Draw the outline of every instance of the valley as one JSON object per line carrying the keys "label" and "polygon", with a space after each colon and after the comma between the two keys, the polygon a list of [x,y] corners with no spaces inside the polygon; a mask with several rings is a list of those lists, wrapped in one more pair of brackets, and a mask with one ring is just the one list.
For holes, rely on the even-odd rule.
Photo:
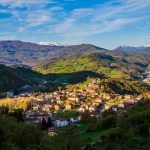
{"label": "valley", "polygon": [[[27,124],[27,134],[33,127],[32,139],[36,136],[43,136],[40,138],[41,148],[45,147],[45,145],[41,139],[45,139],[48,143],[53,144],[54,150],[56,150],[58,144],[62,146],[67,144],[59,142],[64,136],[69,146],[76,148],[75,144],[70,142],[70,136],[77,142],[80,147],[85,150],[91,148],[102,146],[104,147],[112,144],[121,148],[122,145],[127,148],[132,147],[134,142],[132,142],[128,145],[121,143],[118,137],[122,138],[126,137],[131,141],[133,137],[127,129],[130,127],[134,135],[138,134],[145,144],[147,141],[147,131],[149,119],[148,120],[149,110],[150,89],[149,82],[149,74],[150,56],[145,54],[142,55],[137,52],[132,53],[120,50],[108,50],[93,45],[87,44],[69,46],[40,44],[30,43],[18,41],[8,41],[4,42],[0,42],[0,51],[2,55],[0,57],[0,111],[2,116],[5,116],[5,119],[0,119],[1,123],[8,119],[15,118],[16,121],[11,122],[18,128],[22,128],[23,131]],[[144,137],[140,131],[142,130],[146,130]],[[29,142],[27,138],[27,142],[22,142],[27,146]],[[145,124],[140,119],[140,117],[144,118]],[[16,135],[16,131],[12,130],[13,134]],[[125,123],[128,120],[130,120],[129,124]],[[137,130],[132,127],[135,125]],[[115,137],[113,141],[111,136]],[[20,123],[22,127],[18,127]],[[136,117],[139,117],[137,122]],[[128,135],[125,134],[127,131]]]}
{"label": "valley", "polygon": [[150,0],[0,0],[0,150],[150,150]]}

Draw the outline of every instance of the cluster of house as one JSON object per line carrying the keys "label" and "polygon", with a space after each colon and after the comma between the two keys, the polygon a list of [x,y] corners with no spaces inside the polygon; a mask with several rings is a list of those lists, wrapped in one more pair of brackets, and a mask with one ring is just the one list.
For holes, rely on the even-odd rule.
{"label": "cluster of house", "polygon": [[29,85],[25,85],[23,86],[19,89],[23,92],[21,92],[16,96],[14,90],[10,90],[5,92],[0,93],[0,98],[4,98],[7,97],[12,98],[16,97],[21,96],[19,97],[24,97],[28,96],[28,97],[32,95],[29,93],[29,92],[31,88],[31,86]]}
{"label": "cluster of house", "polygon": [[10,98],[14,97],[14,91],[12,90],[9,91],[0,93],[0,98],[10,97]]}
{"label": "cluster of house", "polygon": [[68,119],[57,117],[56,113],[48,113],[50,114],[46,113],[48,114],[45,113],[45,114],[41,112],[31,111],[33,110],[29,110],[25,112],[25,116],[27,120],[33,123],[38,124],[42,122],[43,118],[44,118],[46,122],[48,122],[48,118],[50,117],[52,121],[53,125],[54,126],[48,129],[48,133],[51,137],[52,136],[58,133],[59,129],[57,129],[61,127],[68,126],[70,124],[78,123],[81,119],[81,116],[71,117]]}
{"label": "cluster of house", "polygon": [[[100,114],[106,110],[112,109],[114,111],[118,113],[120,113],[124,112],[131,106],[144,98],[143,97],[142,95],[137,96],[127,95],[114,94],[110,93],[102,92],[105,87],[102,85],[98,83],[100,83],[98,79],[94,80],[83,87],[82,88],[78,86],[75,88],[69,88],[64,90],[56,91],[52,93],[38,93],[32,94],[27,92],[23,92],[18,95],[18,96],[23,97],[30,97],[34,100],[33,101],[30,108],[25,113],[26,119],[34,123],[38,123],[42,121],[43,117],[47,122],[49,117],[50,117],[53,122],[55,126],[49,129],[49,133],[53,135],[57,132],[57,128],[61,127],[66,126],[71,123],[75,123],[80,121],[81,117],[80,116],[67,119],[63,118],[58,118],[56,117],[58,112],[63,112],[67,110],[72,111],[70,110],[75,110],[81,113],[85,112],[89,112],[91,114],[89,115],[94,115],[100,117]],[[10,91],[7,93],[9,97],[14,97],[13,91]],[[30,88],[27,86],[23,88]]]}
{"label": "cluster of house", "polygon": [[[49,116],[52,117],[53,121],[55,121],[54,124],[58,127],[64,126],[68,125],[70,121],[66,120],[62,118],[53,119],[53,118],[52,114],[56,114],[58,112],[62,112],[66,110],[75,110],[79,112],[88,112],[92,114],[90,115],[99,114],[104,111],[110,109],[111,109],[116,112],[121,113],[125,111],[130,106],[136,103],[142,99],[144,99],[142,95],[135,97],[131,95],[123,95],[100,92],[100,88],[101,89],[105,88],[97,83],[100,83],[96,80],[93,80],[93,81],[84,87],[83,89],[79,88],[68,89],[59,91],[56,91],[52,93],[38,93],[34,95],[32,95],[33,99],[32,107],[30,110],[26,111],[26,117],[31,120],[35,122],[38,122],[43,118],[47,119]],[[77,121],[80,119],[69,118],[72,119],[72,123],[73,119]]]}

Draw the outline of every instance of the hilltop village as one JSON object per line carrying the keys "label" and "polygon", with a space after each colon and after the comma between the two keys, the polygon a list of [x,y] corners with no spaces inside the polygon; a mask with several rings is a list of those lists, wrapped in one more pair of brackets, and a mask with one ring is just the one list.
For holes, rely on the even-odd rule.
{"label": "hilltop village", "polygon": [[[128,108],[139,101],[143,99],[143,95],[132,96],[134,95],[125,95],[115,94],[103,92],[104,86],[100,84],[100,80],[99,79],[95,79],[81,87],[74,88],[70,88],[63,90],[56,91],[51,93],[33,93],[33,94],[25,92],[17,96],[15,96],[9,101],[19,101],[20,98],[25,100],[26,98],[30,101],[25,105],[29,105],[25,107],[24,106],[25,116],[26,120],[30,121],[34,123],[40,123],[44,117],[44,119],[48,120],[49,116],[53,121],[56,127],[60,127],[65,126],[71,123],[79,122],[81,118],[81,114],[87,112],[91,116],[93,116],[97,118],[97,119],[101,118],[101,115],[103,111],[110,110],[114,111],[118,114],[120,114],[126,112]],[[78,112],[78,115],[74,115],[69,118],[64,117],[57,117],[57,114],[61,112],[62,113],[67,111],[73,111]],[[1,105],[4,105],[5,101],[6,100],[1,100]],[[16,103],[13,107],[17,107]]]}

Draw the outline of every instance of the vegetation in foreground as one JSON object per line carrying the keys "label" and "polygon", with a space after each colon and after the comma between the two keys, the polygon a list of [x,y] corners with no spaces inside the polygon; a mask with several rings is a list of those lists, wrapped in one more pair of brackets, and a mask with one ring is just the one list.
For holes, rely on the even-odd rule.
{"label": "vegetation in foreground", "polygon": [[92,149],[94,148],[98,150],[100,149],[104,150],[111,149],[116,149],[121,150],[125,149],[132,150],[148,150],[150,147],[150,135],[149,131],[150,117],[150,100],[146,100],[140,102],[134,106],[126,113],[118,117],[114,112],[110,111],[104,112],[102,119],[98,120],[86,114],[82,117],[82,126],[77,127],[71,126],[66,127],[62,129],[63,132],[53,137],[48,137],[47,134],[40,129],[41,125],[37,126],[20,121],[19,122],[12,117],[12,114],[4,114],[4,112],[1,112],[0,121],[0,149],[5,150],[34,150],[32,149],[39,150],[63,150],[65,149],[70,150],[83,149],[81,148],[88,149]]}

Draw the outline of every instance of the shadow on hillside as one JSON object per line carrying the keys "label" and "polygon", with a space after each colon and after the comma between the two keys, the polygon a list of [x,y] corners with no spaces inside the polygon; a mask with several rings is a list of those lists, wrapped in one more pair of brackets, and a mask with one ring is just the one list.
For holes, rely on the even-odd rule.
{"label": "shadow on hillside", "polygon": [[99,74],[92,71],[79,71],[81,72],[67,73],[51,74],[49,74],[45,75],[46,78],[50,80],[52,79],[52,80],[68,84],[74,84],[81,83],[87,80],[88,76],[90,78],[104,78],[104,75],[103,74]]}
{"label": "shadow on hillside", "polygon": [[76,84],[81,83],[87,80],[88,76],[90,78],[104,78],[104,76],[103,74],[99,74],[92,71],[83,71],[71,73],[52,73],[44,75],[30,69],[25,68],[21,67],[19,67],[18,69],[17,67],[17,71],[21,74],[20,75],[23,77],[32,84],[33,83],[39,83],[41,81],[45,81],[43,80],[49,81],[50,81],[50,82],[54,89],[55,91],[59,86],[63,86],[64,87],[70,84]]}

